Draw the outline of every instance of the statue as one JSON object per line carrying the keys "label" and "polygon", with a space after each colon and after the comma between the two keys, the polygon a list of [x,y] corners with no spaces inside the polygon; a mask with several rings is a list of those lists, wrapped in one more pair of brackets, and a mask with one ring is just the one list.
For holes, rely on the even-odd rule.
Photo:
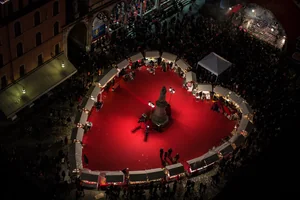
{"label": "statue", "polygon": [[166,108],[168,107],[168,104],[166,100],[166,96],[167,90],[165,86],[163,86],[160,92],[160,95],[157,101],[156,102],[156,106],[154,111],[151,117],[151,120],[153,124],[157,127],[158,131],[162,131],[160,130],[167,125],[169,121],[169,117],[166,112]]}
{"label": "statue", "polygon": [[167,91],[165,86],[163,86],[162,90],[161,88],[160,96],[158,100],[159,101],[166,101],[165,98],[166,100],[166,95]]}

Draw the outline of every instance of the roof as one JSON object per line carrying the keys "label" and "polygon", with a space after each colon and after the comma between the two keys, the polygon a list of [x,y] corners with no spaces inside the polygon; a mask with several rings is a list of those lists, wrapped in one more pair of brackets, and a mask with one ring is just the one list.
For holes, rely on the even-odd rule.
{"label": "roof", "polygon": [[222,73],[233,64],[222,57],[213,52],[212,52],[209,54],[200,61],[199,60],[198,64],[215,75],[218,76]]}
{"label": "roof", "polygon": [[[9,87],[4,90],[0,93],[0,110],[4,113],[7,118],[11,118],[18,112],[35,101],[37,99],[48,92],[67,79],[77,72],[77,69],[69,61],[63,53],[54,59],[46,63],[42,66],[35,70],[24,78],[16,82]],[[27,92],[23,95],[23,89]],[[64,68],[62,67],[62,63],[64,63]]]}

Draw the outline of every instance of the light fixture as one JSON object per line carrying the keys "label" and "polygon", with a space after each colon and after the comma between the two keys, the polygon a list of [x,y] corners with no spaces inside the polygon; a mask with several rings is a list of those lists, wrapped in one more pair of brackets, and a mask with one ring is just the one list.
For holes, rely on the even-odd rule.
{"label": "light fixture", "polygon": [[271,29],[272,33],[274,30],[272,27]]}
{"label": "light fixture", "polygon": [[252,13],[256,12],[254,11],[256,10],[252,9]]}
{"label": "light fixture", "polygon": [[64,68],[65,66],[64,62],[62,62],[61,67]]}
{"label": "light fixture", "polygon": [[22,93],[25,94],[26,94],[26,91],[24,87],[23,86]]}
{"label": "light fixture", "polygon": [[173,94],[175,93],[175,89],[171,87],[170,86],[169,91],[172,95]]}
{"label": "light fixture", "polygon": [[153,108],[155,107],[154,102],[153,104],[150,100],[148,103],[148,107],[149,105],[152,109]]}
{"label": "light fixture", "polygon": [[230,8],[229,6],[229,10],[232,10],[231,6]]}

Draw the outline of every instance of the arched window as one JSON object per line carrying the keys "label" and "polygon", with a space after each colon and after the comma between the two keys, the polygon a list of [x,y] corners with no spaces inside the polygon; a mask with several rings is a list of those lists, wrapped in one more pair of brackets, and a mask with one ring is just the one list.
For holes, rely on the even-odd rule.
{"label": "arched window", "polygon": [[34,26],[36,26],[40,24],[40,12],[36,11],[38,12],[35,12],[34,17]]}
{"label": "arched window", "polygon": [[21,26],[20,22],[15,22],[14,26],[15,36],[16,37],[20,36],[21,34]]}
{"label": "arched window", "polygon": [[4,55],[0,54],[0,67],[1,69],[4,65],[3,56]]}
{"label": "arched window", "polygon": [[23,55],[23,47],[22,43],[18,43],[17,46],[17,57],[19,57]]}
{"label": "arched window", "polygon": [[59,14],[59,6],[58,1],[57,1],[53,3],[53,16],[55,16]]}
{"label": "arched window", "polygon": [[40,32],[36,33],[36,46],[37,46],[41,45],[42,41],[42,36]]}
{"label": "arched window", "polygon": [[59,22],[56,22],[54,25],[53,29],[54,33],[54,37],[55,36],[59,34]]}

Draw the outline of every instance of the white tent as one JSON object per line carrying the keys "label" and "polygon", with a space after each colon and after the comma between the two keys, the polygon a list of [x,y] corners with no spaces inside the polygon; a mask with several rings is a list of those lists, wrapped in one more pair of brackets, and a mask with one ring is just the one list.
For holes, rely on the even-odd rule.
{"label": "white tent", "polygon": [[200,61],[198,62],[198,66],[199,65],[212,73],[217,76],[218,76],[222,73],[232,65],[233,64],[220,56],[213,52],[211,53],[205,57]]}

